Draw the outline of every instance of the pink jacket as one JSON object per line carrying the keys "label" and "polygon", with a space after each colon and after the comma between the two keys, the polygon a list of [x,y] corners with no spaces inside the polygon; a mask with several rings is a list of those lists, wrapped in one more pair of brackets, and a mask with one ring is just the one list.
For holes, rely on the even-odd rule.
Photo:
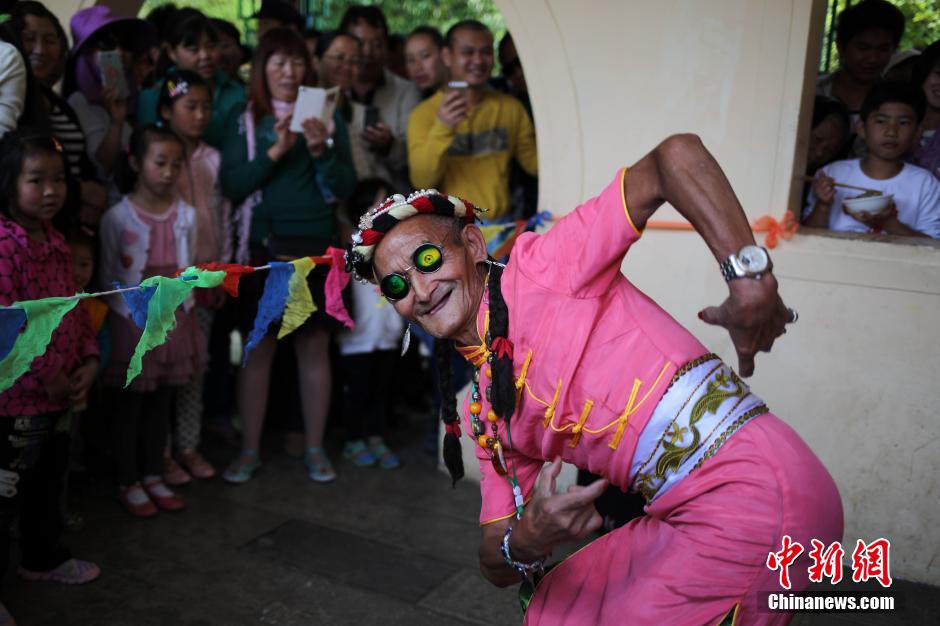
{"label": "pink jacket", "polygon": [[[33,300],[54,296],[69,296],[77,293],[70,251],[62,235],[49,224],[46,225],[48,242],[38,242],[29,238],[23,228],[5,216],[0,216],[0,305],[9,305],[17,301]],[[44,386],[61,372],[70,373],[87,357],[98,355],[98,348],[85,307],[76,307],[64,317],[59,327],[53,332],[52,339],[45,353],[34,360],[28,373],[23,376],[10,388],[0,395],[0,416],[24,416],[64,410],[68,407],[68,401],[53,402],[48,397]]]}
{"label": "pink jacket", "polygon": [[[560,455],[565,461],[604,477],[625,490],[631,485],[630,464],[639,435],[678,368],[708,351],[697,339],[623,276],[620,267],[625,254],[640,235],[630,220],[623,191],[624,168],[599,196],[587,201],[544,234],[526,233],[519,237],[502,278],[502,292],[509,311],[509,338],[514,346],[514,366],[519,398],[510,426],[515,452],[506,457],[515,466],[523,493],[528,500],[542,463]],[[463,433],[476,448],[482,472],[482,524],[506,518],[514,513],[514,500],[507,478],[497,475],[486,452],[473,441],[469,421],[469,398],[463,409]],[[480,334],[484,337],[489,305],[485,296],[477,318]],[[481,390],[490,384],[483,367]],[[500,421],[500,439],[506,444],[505,426]],[[491,408],[484,397],[482,416]]]}
{"label": "pink jacket", "polygon": [[223,197],[219,183],[219,173],[221,159],[219,151],[201,142],[194,151],[179,178],[179,196],[196,209],[196,244],[192,260],[195,264],[214,262],[228,263],[231,258],[232,252],[231,206],[229,201]]}

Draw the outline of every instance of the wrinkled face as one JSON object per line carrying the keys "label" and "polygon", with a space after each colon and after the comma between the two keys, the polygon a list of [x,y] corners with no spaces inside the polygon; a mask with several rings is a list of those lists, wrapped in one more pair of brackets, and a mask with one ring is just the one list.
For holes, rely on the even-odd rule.
{"label": "wrinkled face", "polygon": [[25,158],[16,183],[17,195],[10,208],[11,216],[28,230],[40,226],[43,221],[52,219],[64,205],[67,191],[64,161],[60,154],[40,153]]}
{"label": "wrinkled face", "polygon": [[152,141],[148,147],[141,164],[136,164],[139,175],[139,184],[146,186],[153,195],[160,197],[171,196],[174,192],[184,161],[183,147],[176,141]]}
{"label": "wrinkled face", "polygon": [[911,106],[903,103],[888,102],[883,104],[876,110],[871,112],[865,122],[859,121],[858,128],[859,135],[863,138],[871,154],[883,160],[899,160],[911,149],[917,137],[918,123],[915,112]]}
{"label": "wrinkled face", "polygon": [[928,105],[931,109],[940,110],[940,64],[936,64],[927,76],[923,84],[923,88]]}
{"label": "wrinkled face", "polygon": [[349,28],[348,32],[358,38],[362,45],[362,63],[359,77],[362,81],[371,83],[379,80],[382,75],[385,66],[388,53],[387,37],[385,32],[379,27],[372,26],[363,20],[359,20]]}
{"label": "wrinkled face", "polygon": [[73,266],[73,272],[76,285],[82,291],[89,285],[92,278],[94,267],[94,261],[93,252],[90,247],[84,244],[70,244]]}
{"label": "wrinkled face", "polygon": [[217,67],[218,53],[217,41],[204,32],[197,41],[189,43],[182,43],[169,49],[168,54],[170,58],[178,68],[195,72],[207,80],[211,80]]}
{"label": "wrinkled face", "polygon": [[493,36],[487,31],[479,31],[468,28],[462,28],[453,34],[453,44],[449,47],[445,47],[442,52],[442,58],[450,73],[450,78],[455,81],[466,81],[470,87],[484,87],[490,77],[494,64]]}
{"label": "wrinkled face", "polygon": [[[390,273],[403,273],[410,283],[410,290],[404,298],[392,303],[399,314],[406,319],[419,325],[434,337],[458,339],[476,331],[476,318],[483,290],[483,278],[478,266],[487,257],[481,231],[474,226],[463,227],[460,238],[456,238],[448,221],[428,216],[417,216],[408,219],[394,227],[376,247],[373,265],[377,282]],[[412,268],[414,251],[425,242],[444,246],[443,263],[437,272],[424,274]]]}
{"label": "wrinkled face", "polygon": [[212,113],[212,98],[207,87],[203,85],[192,85],[187,94],[175,100],[170,107],[166,107],[161,111],[161,115],[168,120],[172,130],[182,137],[189,140],[197,140],[201,138],[208,126]]}
{"label": "wrinkled face", "polygon": [[29,15],[24,17],[25,27],[21,34],[22,43],[34,75],[39,82],[48,85],[54,84],[59,77],[64,59],[64,47],[53,24],[49,19],[35,16]]}
{"label": "wrinkled face", "polygon": [[824,119],[811,130],[808,164],[809,170],[813,172],[835,159],[847,139],[845,126],[836,115],[830,115]]}
{"label": "wrinkled face", "polygon": [[346,36],[336,36],[319,61],[318,72],[322,87],[327,88],[338,86],[344,91],[350,89],[357,75],[362,58],[359,43],[353,38]]}
{"label": "wrinkled face", "polygon": [[445,82],[446,69],[441,58],[441,51],[429,35],[418,34],[409,38],[404,47],[406,68],[409,79],[421,89],[437,89]]}
{"label": "wrinkled face", "polygon": [[265,77],[269,92],[274,99],[291,102],[296,100],[299,87],[304,79],[306,71],[306,61],[301,57],[288,55],[280,52],[271,55],[265,65]]}
{"label": "wrinkled face", "polygon": [[878,80],[891,58],[896,48],[891,33],[882,29],[870,29],[861,32],[847,41],[844,46],[839,46],[840,60],[840,66],[857,81],[864,83],[871,83]]}

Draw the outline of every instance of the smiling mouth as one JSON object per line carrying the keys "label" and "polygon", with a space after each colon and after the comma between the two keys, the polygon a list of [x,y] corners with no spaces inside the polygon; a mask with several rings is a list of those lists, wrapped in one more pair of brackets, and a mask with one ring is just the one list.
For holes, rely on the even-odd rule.
{"label": "smiling mouth", "polygon": [[420,315],[423,317],[430,317],[434,315],[440,311],[446,304],[451,296],[452,292],[448,291],[440,300],[429,309]]}

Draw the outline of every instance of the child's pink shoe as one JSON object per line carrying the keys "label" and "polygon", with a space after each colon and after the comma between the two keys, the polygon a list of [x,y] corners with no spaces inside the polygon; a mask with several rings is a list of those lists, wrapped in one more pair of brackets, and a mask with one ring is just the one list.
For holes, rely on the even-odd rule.
{"label": "child's pink shoe", "polygon": [[181,451],[178,455],[179,462],[188,470],[191,475],[199,479],[208,479],[214,477],[216,472],[212,465],[195,449]]}
{"label": "child's pink shoe", "polygon": [[163,480],[167,485],[178,486],[189,484],[193,479],[170,455],[165,455],[163,462]]}
{"label": "child's pink shoe", "polygon": [[73,585],[88,583],[98,578],[101,572],[99,567],[93,563],[72,558],[66,561],[54,569],[46,571],[33,571],[19,567],[18,572],[19,576],[25,580],[32,581],[50,581]]}
{"label": "child's pink shoe", "polygon": [[122,505],[133,515],[140,518],[148,518],[157,515],[158,511],[156,507],[138,482],[128,487],[119,487],[118,498]]}
{"label": "child's pink shoe", "polygon": [[165,511],[177,511],[181,510],[185,507],[185,503],[183,499],[168,488],[162,481],[159,476],[153,476],[151,477],[145,477],[143,481],[143,487],[150,499],[161,509]]}

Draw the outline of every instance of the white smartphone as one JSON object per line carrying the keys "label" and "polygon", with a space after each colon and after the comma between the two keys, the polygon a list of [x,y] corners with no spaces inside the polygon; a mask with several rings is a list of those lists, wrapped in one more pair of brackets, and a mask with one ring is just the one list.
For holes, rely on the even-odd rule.
{"label": "white smartphone", "polygon": [[100,74],[103,87],[107,88],[114,87],[117,91],[118,97],[123,98],[127,98],[129,94],[121,53],[117,51],[98,51],[96,59]]}
{"label": "white smartphone", "polygon": [[338,86],[328,90],[312,87],[300,86],[295,104],[290,126],[291,131],[297,133],[303,133],[302,122],[312,117],[318,118],[326,125],[331,119],[336,106],[339,92]]}

